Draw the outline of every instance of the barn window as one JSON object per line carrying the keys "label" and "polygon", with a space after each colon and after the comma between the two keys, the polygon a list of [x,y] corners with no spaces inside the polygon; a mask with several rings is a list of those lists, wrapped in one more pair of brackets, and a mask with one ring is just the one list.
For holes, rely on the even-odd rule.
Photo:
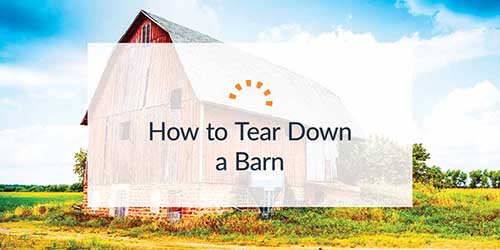
{"label": "barn window", "polygon": [[181,109],[182,94],[182,90],[183,89],[179,88],[171,91],[171,95],[170,102],[171,109]]}
{"label": "barn window", "polygon": [[146,41],[147,43],[151,42],[151,24],[147,24],[146,27],[147,27],[146,30]]}
{"label": "barn window", "polygon": [[120,125],[120,139],[123,140],[128,140],[130,137],[130,122],[121,122]]}
{"label": "barn window", "polygon": [[141,42],[144,43],[150,43],[151,39],[151,25],[150,23],[143,25],[141,32]]}

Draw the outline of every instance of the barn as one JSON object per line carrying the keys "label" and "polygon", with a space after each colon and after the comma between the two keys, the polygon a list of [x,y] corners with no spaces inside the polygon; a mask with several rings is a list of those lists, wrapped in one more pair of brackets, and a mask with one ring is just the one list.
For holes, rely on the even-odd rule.
{"label": "barn", "polygon": [[[229,49],[219,41],[201,33],[171,22],[151,13],[141,10],[118,43],[164,44],[159,51],[154,47],[136,50],[119,49],[114,51],[110,60],[115,62],[107,65],[88,110],[80,125],[89,126],[89,150],[83,202],[86,211],[99,215],[126,216],[173,220],[208,212],[217,212],[250,207],[260,207],[261,211],[268,212],[273,203],[264,203],[260,200],[293,200],[293,206],[308,206],[318,204],[328,196],[339,200],[359,193],[356,188],[342,183],[337,164],[339,142],[334,141],[316,142],[305,140],[287,141],[286,136],[292,131],[284,131],[271,145],[231,139],[220,142],[215,142],[205,139],[178,144],[174,142],[150,141],[142,145],[140,141],[147,137],[147,129],[143,129],[144,121],[155,121],[147,124],[157,130],[164,120],[167,127],[205,127],[207,123],[230,127],[237,121],[245,121],[256,127],[287,127],[288,121],[298,121],[309,126],[329,126],[343,124],[357,130],[352,118],[336,95],[315,82],[259,58],[234,49]],[[276,177],[282,183],[273,189],[269,189],[269,182],[255,174],[231,172],[222,176],[212,167],[219,155],[224,155],[230,149],[241,149],[252,155],[281,155],[287,160],[286,171]],[[182,184],[182,190],[175,190],[186,197],[196,196],[198,203],[179,202],[167,187],[174,182]],[[249,90],[262,94],[258,102],[240,100],[240,92]],[[252,186],[252,191],[241,191],[241,183]],[[141,144],[141,155],[130,153],[137,151],[137,144]],[[251,195],[258,197],[259,201],[251,204]],[[226,204],[220,204],[221,197],[231,201]],[[144,57],[150,58],[147,63],[141,62]],[[207,204],[204,208],[198,204]]]}

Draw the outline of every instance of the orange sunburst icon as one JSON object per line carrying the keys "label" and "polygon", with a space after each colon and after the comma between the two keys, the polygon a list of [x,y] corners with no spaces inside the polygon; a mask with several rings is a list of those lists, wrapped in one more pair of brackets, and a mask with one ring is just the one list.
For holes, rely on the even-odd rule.
{"label": "orange sunburst icon", "polygon": [[[234,87],[237,91],[241,91],[243,89],[241,84],[239,83],[237,83]],[[263,87],[263,83],[260,81],[259,80],[255,86],[257,89],[261,89]],[[266,89],[266,90],[262,92],[264,96],[269,97],[269,96],[271,93],[270,89]],[[237,95],[232,92],[229,93],[229,98],[235,100],[237,97]],[[273,101],[271,100],[266,100],[265,105],[268,106],[272,107],[273,105]],[[252,87],[252,81],[250,80],[246,80],[245,83],[246,83],[246,87]]]}

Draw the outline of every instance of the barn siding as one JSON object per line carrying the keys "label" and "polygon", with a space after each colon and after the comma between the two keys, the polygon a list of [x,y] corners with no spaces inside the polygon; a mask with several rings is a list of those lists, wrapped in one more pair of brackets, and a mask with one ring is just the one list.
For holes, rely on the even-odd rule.
{"label": "barn siding", "polygon": [[126,39],[119,42],[126,43],[136,43],[140,42],[141,34],[141,30],[143,26],[147,24],[151,24],[151,42],[156,43],[172,43],[172,41],[168,33],[166,32],[160,27],[155,23],[150,20],[143,15],[141,15],[138,20],[136,24],[133,25],[134,29],[126,36],[125,37]]}
{"label": "barn siding", "polygon": [[[168,106],[169,94],[176,89],[182,88],[182,114],[193,114],[188,117],[182,116],[178,126],[195,127],[200,125],[201,104],[195,95],[182,67],[172,67],[172,65],[180,65],[178,61],[170,62],[159,59],[166,58],[179,59],[163,54],[176,52],[163,49],[158,51],[153,51],[144,57],[144,62],[121,60],[123,64],[118,66],[123,68],[134,65],[132,74],[143,75],[149,74],[149,83],[139,82],[124,78],[113,69],[108,80],[106,87],[102,90],[103,96],[94,113],[94,119],[101,115],[113,113],[117,115],[108,121],[102,119],[96,120],[101,132],[106,126],[110,129],[104,135],[91,131],[89,144],[98,143],[99,139],[118,136],[115,129],[124,120],[134,121],[134,116],[145,115],[141,108],[148,107],[154,110],[158,106]],[[207,146],[211,143],[203,139],[201,148],[199,143],[189,144],[185,142],[180,149],[185,158],[177,160],[179,165],[191,168],[191,175],[176,177],[186,183],[199,181],[200,154],[203,154],[202,162],[204,169],[201,181],[209,183],[234,184],[236,180],[240,183],[246,174],[236,174],[239,179],[231,179],[231,174],[222,175],[215,170],[214,161],[220,152],[228,148],[243,148],[252,155],[282,155],[289,159],[285,163],[285,171],[287,183],[292,186],[299,186],[303,184],[305,173],[305,142],[289,143],[285,142],[284,138],[280,138],[278,143],[271,146],[257,146],[234,140]],[[234,110],[207,105],[203,110],[204,122],[215,121],[228,128],[234,126],[234,121],[248,121],[255,126],[275,126],[286,127],[284,122],[277,120],[270,124],[270,119],[256,116]],[[144,150],[150,152],[147,156],[151,165],[144,165],[143,169],[135,168],[145,159],[133,159],[128,156],[122,156],[120,171],[125,169],[140,179],[130,180],[122,180],[141,183],[141,176],[161,176],[161,173],[151,172],[159,168],[156,164],[164,164],[167,159],[162,157],[166,152],[158,152],[161,148],[156,145]],[[151,43],[171,43],[172,41],[168,33],[143,15],[140,15],[120,42],[125,43],[131,43],[140,42],[142,26],[151,23]],[[158,213],[147,207],[129,207],[127,216],[136,217],[165,219],[169,211],[179,211],[185,216],[195,215],[209,211],[214,212],[228,211],[228,208],[160,208]],[[118,153],[103,149],[94,153],[88,162],[104,162],[111,157],[115,157]],[[86,206],[88,182],[84,184],[84,205],[87,212],[103,215],[109,215],[111,209],[103,208],[92,210]],[[133,136],[130,141],[126,141],[120,144],[117,149],[126,151],[135,138]],[[161,121],[169,121],[173,113],[167,110],[162,117],[155,117]],[[136,55],[130,55],[130,51],[120,56],[142,60]],[[149,60],[145,57],[150,57],[154,61],[163,62],[149,65],[144,64]],[[101,176],[101,178],[111,178],[116,182],[120,182],[119,176]],[[110,170],[117,170],[117,166],[101,166]],[[136,139],[144,139],[144,135],[135,134]],[[137,171],[145,172],[145,175],[138,174]],[[124,101],[129,106],[123,106]]]}
{"label": "barn siding", "polygon": [[[182,113],[192,114],[188,117],[182,115],[180,123],[184,126],[199,126],[199,117],[200,103],[196,98],[184,72],[176,56],[168,56],[164,53],[176,53],[168,49],[163,48],[147,55],[152,61],[163,62],[145,66],[142,62],[135,61],[119,60],[122,64],[116,67],[124,69],[128,64],[134,65],[132,75],[143,75],[142,79],[146,79],[145,74],[150,74],[147,86],[142,82],[135,82],[131,79],[123,78],[123,74],[116,74],[118,69],[112,69],[105,87],[102,91],[102,96],[92,115],[94,119],[93,124],[97,129],[89,131],[90,135],[89,145],[98,150],[90,155],[88,161],[91,165],[100,162],[105,162],[105,158],[115,157],[117,153],[105,149],[102,143],[102,138],[118,136],[115,129],[122,120],[133,120],[134,116],[141,115],[140,109],[144,107],[154,107],[160,105],[168,105],[170,94],[174,89],[182,89]],[[170,35],[153,22],[141,14],[131,26],[131,28],[120,42],[125,43],[133,43],[140,42],[142,27],[147,24],[151,24],[151,43],[172,43]],[[168,211],[182,211],[182,215],[189,216],[208,211],[225,211],[225,209],[210,208],[204,209],[182,208],[161,208],[158,213],[153,213],[149,207],[129,207],[127,216],[156,218],[165,219]],[[199,169],[199,144],[194,145],[184,144],[181,148],[183,156],[191,156],[179,160],[179,165],[192,168],[192,175],[186,176],[177,176],[177,178],[185,182],[192,182],[197,177]],[[160,173],[152,173],[152,169],[159,169],[158,166],[150,165],[142,169],[134,168],[140,159],[133,159],[125,155],[120,155],[121,161],[120,171],[124,169],[135,173],[136,178],[141,178],[137,171],[145,171],[147,176],[156,175],[160,177]],[[88,184],[87,179],[84,184],[83,199],[83,206],[87,212],[102,215],[110,215],[110,209],[104,208],[92,209],[88,207]],[[155,164],[165,163],[166,159],[154,159],[166,154],[150,150],[148,162]],[[126,151],[133,139],[125,141],[118,146],[117,150]],[[134,50],[126,50],[122,57],[132,57],[139,60],[144,58],[146,62],[150,59],[129,54]],[[120,182],[120,176],[101,176],[100,178],[113,179],[106,181]],[[97,118],[105,114],[118,114],[108,121]],[[117,166],[106,166],[101,166],[109,171],[116,170]],[[173,58],[174,62],[166,62],[164,58]],[[165,116],[171,116],[172,112],[164,112]],[[164,117],[157,117],[163,121],[170,121]],[[138,179],[126,181],[139,182],[142,180]],[[152,146],[151,149],[157,149],[160,147]],[[122,106],[125,101],[129,106]],[[104,130],[108,134],[102,134]],[[99,144],[100,148],[94,147]]]}

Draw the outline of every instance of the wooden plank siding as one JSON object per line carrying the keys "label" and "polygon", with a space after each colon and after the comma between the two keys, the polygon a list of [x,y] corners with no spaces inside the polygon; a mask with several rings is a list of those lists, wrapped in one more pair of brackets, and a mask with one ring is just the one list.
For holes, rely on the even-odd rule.
{"label": "wooden plank siding", "polygon": [[[244,183],[248,178],[248,172],[235,172],[234,167],[234,155],[228,157],[228,172],[222,173],[215,169],[217,157],[229,152],[233,154],[238,150],[248,152],[250,156],[282,156],[285,160],[285,179],[287,185],[300,187],[304,185],[306,173],[306,141],[289,142],[286,138],[287,121],[262,116],[228,107],[202,102],[197,98],[173,46],[166,45],[160,48],[152,46],[148,49],[136,49],[132,47],[123,49],[116,59],[116,64],[111,67],[102,88],[90,115],[85,117],[84,122],[93,122],[90,131],[89,148],[94,149],[89,156],[88,163],[94,168],[101,168],[107,175],[91,176],[101,183],[119,183],[142,184],[146,182],[165,183],[168,173],[161,172],[173,165],[190,170],[178,171],[175,175],[175,181],[185,183],[214,183],[227,184]],[[280,126],[282,130],[277,141],[272,143],[241,141],[233,137],[223,142],[214,142],[206,140],[205,127],[208,122],[228,128],[235,128],[234,121],[247,121],[257,127]],[[196,141],[188,142],[176,142],[156,140],[144,144],[141,154],[123,154],[131,151],[135,143],[149,138],[149,130],[145,130],[143,126],[135,121],[152,120],[158,129],[162,122],[166,122],[166,127],[174,126],[183,127],[200,127],[201,133]],[[151,25],[151,43],[172,43],[171,35],[140,12],[119,43],[141,43],[142,29],[143,25]],[[143,217],[166,218],[151,211],[150,207],[130,207],[127,215]],[[181,110],[174,110],[170,105],[172,92],[181,90]],[[167,211],[182,211],[182,214],[191,215],[201,208],[169,208],[161,207],[160,214]],[[120,140],[120,125],[125,122],[130,122],[130,139]],[[87,200],[86,194],[88,184],[86,180],[84,187],[84,204]],[[118,142],[114,145],[107,145],[107,141]],[[231,134],[238,135],[238,131],[230,131]],[[106,165],[106,161],[117,164]],[[226,211],[227,207],[219,210]]]}
{"label": "wooden plank siding", "polygon": [[[107,173],[132,173],[131,179],[121,179],[125,176],[117,177],[105,176],[101,178],[114,178],[104,183],[142,183],[152,176],[162,176],[161,173],[151,173],[175,162],[175,165],[190,169],[191,176],[178,176],[177,180],[185,182],[198,181],[199,149],[197,142],[177,142],[156,140],[144,144],[144,152],[140,158],[135,158],[125,152],[130,152],[137,143],[143,143],[149,136],[149,121],[153,121],[156,127],[161,126],[161,122],[165,122],[167,127],[198,127],[200,123],[200,104],[193,91],[172,46],[164,46],[160,48],[154,47],[137,49],[132,47],[122,49],[107,79],[102,89],[102,93],[91,111],[90,122],[96,122],[97,127],[91,126],[90,135],[92,143],[98,138],[104,138],[96,133],[107,131],[104,137],[109,145],[105,145],[104,153],[92,154],[101,159],[92,159],[93,167],[111,168]],[[130,139],[120,140],[120,127],[121,123],[130,123]],[[181,92],[181,109],[173,109],[170,102],[175,91]],[[105,162],[113,162],[115,166],[105,166]],[[141,170],[134,167],[141,166]],[[184,157],[178,160],[179,155]]]}
{"label": "wooden plank siding", "polygon": [[147,24],[151,24],[151,43],[173,43],[168,33],[156,24],[147,18],[143,15],[139,15],[138,18],[131,27],[131,32],[129,32],[124,36],[124,40],[119,42],[126,43],[141,43],[141,28]]}
{"label": "wooden plank siding", "polygon": [[[173,88],[182,88],[182,108],[191,110],[192,117],[182,117],[182,124],[198,125],[200,105],[199,101],[194,97],[194,93],[186,78],[182,79],[170,79],[171,84],[166,84],[171,74],[165,70],[168,68],[163,65],[160,64],[156,65],[150,65],[148,74],[151,74],[151,80],[148,84],[148,86],[140,85],[138,97],[143,96],[143,105],[151,106],[168,102],[167,94],[171,92]],[[168,33],[140,12],[129,29],[123,37],[120,42],[125,43],[140,42],[142,26],[146,24],[151,24],[151,42],[156,43],[173,43]],[[111,154],[106,149],[106,145],[101,141],[106,139],[107,129],[106,119],[94,120],[95,131],[88,131],[91,135],[89,141],[89,146],[97,151],[88,155],[94,158],[89,158],[86,164],[93,164],[103,160]],[[148,207],[140,208],[129,208],[128,216],[162,219],[167,219],[168,213],[178,211],[187,216],[195,215],[195,212],[202,209],[161,208],[159,213],[155,213]],[[154,160],[155,157],[165,156],[164,152],[158,152],[154,150],[165,150],[165,147],[158,147],[156,145],[145,149],[149,152],[150,159],[146,159],[151,165],[145,169],[133,168],[133,162],[128,159],[124,156],[125,167],[134,171],[150,171],[157,168],[153,164],[162,164],[169,159],[165,157],[159,161]],[[184,155],[193,156],[183,164],[193,167],[193,176],[179,176],[178,178],[186,181],[190,181],[194,178],[198,179],[199,162],[200,146],[193,145],[192,147],[183,147]],[[101,112],[108,112],[113,107],[113,103],[118,103],[113,94],[119,83],[117,77],[112,75],[109,79],[112,83],[107,85],[102,94],[108,100],[103,102],[97,110],[95,115],[104,114],[99,112],[99,108],[106,109]],[[86,210],[91,213],[101,214],[105,216],[109,215],[110,209],[105,209],[93,210],[88,207],[88,171],[86,168],[86,176],[84,186],[84,192],[83,204]],[[88,113],[86,113],[84,118],[80,124],[87,125]],[[161,173],[147,173],[148,176],[154,175],[161,176]],[[97,178],[114,178],[110,176],[101,176]],[[113,166],[107,166],[103,165],[102,168],[113,168]],[[157,56],[168,58],[160,53]],[[121,147],[128,147],[127,142]]]}

